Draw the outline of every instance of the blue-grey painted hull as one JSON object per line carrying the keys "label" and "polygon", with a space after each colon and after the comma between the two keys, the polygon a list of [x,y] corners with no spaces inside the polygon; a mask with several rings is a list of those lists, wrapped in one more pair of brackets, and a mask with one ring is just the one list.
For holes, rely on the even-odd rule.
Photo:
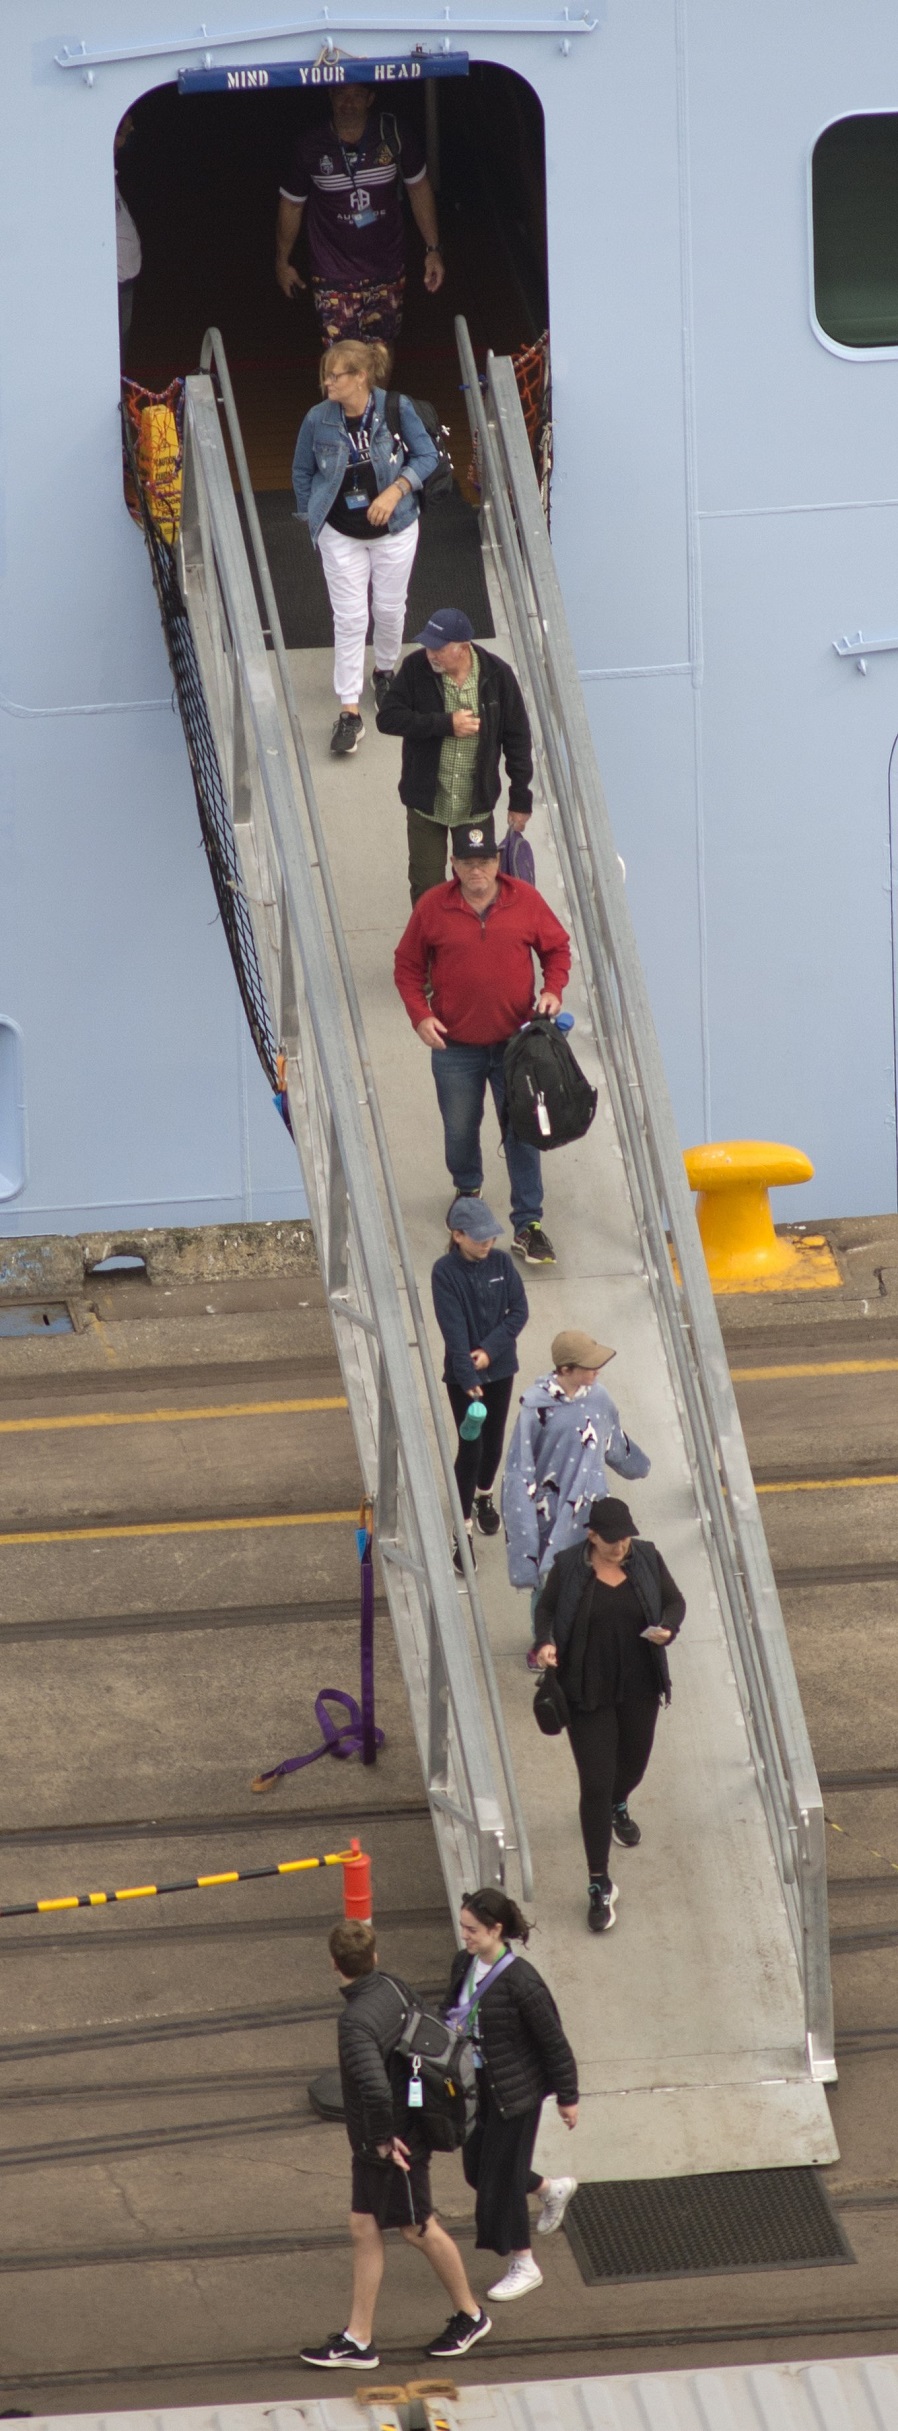
{"label": "blue-grey painted hull", "polygon": [[[887,766],[898,723],[898,655],[872,659],[865,679],[831,647],[840,634],[898,628],[898,363],[837,356],[812,330],[807,225],[808,152],[821,126],[850,110],[890,107],[898,64],[898,26],[884,0],[852,14],[821,0],[813,24],[763,0],[748,14],[701,0],[611,0],[590,35],[465,32],[470,57],[500,60],[531,80],[545,108],[556,457],[552,533],[683,1139],[752,1134],[795,1141],[815,1160],[816,1183],[777,1201],[777,1216],[886,1210],[896,1204],[892,914]],[[25,1053],[28,1183],[0,1207],[3,1233],[292,1215],[301,1209],[293,1158],[246,1035],[204,860],[145,551],[121,504],[112,137],[130,102],[203,58],[200,49],[66,70],[54,58],[71,34],[45,0],[7,0],[3,23],[2,514],[0,1014],[21,1025]],[[169,0],[164,19],[128,0],[81,0],[76,38],[106,51],[191,34],[190,10]],[[398,11],[355,0],[353,52],[403,48],[376,28]],[[232,45],[235,60],[317,53],[311,36]],[[245,0],[232,17],[249,31],[289,12]],[[521,1],[502,20],[544,25],[547,10]]]}

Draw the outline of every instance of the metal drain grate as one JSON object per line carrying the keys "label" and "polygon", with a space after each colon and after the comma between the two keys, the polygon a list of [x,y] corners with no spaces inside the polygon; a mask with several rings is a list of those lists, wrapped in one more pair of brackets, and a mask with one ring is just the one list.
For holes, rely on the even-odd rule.
{"label": "metal drain grate", "polygon": [[584,2283],[701,2275],[855,2262],[855,2258],[815,2169],[798,2167],[649,2180],[581,2184],[565,2215],[565,2228]]}

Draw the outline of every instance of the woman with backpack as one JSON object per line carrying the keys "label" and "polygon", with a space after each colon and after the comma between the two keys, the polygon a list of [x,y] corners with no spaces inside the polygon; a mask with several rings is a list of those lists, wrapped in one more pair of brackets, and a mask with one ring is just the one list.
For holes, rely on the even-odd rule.
{"label": "woman with backpack", "polygon": [[324,402],[310,409],[301,425],[292,467],[298,519],[307,523],[312,542],[319,552],[334,616],[335,642],[334,687],[341,705],[329,746],[335,756],[353,756],[365,732],[360,710],[370,595],[374,621],[374,694],[377,707],[386,691],[401,647],[407,593],[419,535],[419,501],[424,484],[439,465],[438,453],[410,399],[400,394],[397,403],[398,432],[392,430],[386,409],[390,356],[384,344],[349,339],[337,343],[323,355],[320,378]]}
{"label": "woman with backpack", "polygon": [[607,1495],[591,1505],[586,1538],[562,1551],[552,1565],[536,1604],[535,1625],[539,1665],[558,1674],[566,1723],[580,1781],[580,1819],[589,1872],[588,1929],[599,1933],[613,1927],[618,1893],[608,1871],[612,1832],[621,1846],[636,1847],[642,1835],[628,1808],[628,1795],[644,1777],[651,1753],[660,1702],[670,1703],[671,1687],[666,1650],[685,1617],[685,1601],[655,1545],[639,1536],[626,1503]]}
{"label": "woman with backpack", "polygon": [[576,2064],[551,1993],[534,1967],[510,1948],[512,1942],[528,1943],[529,1929],[517,1905],[501,1891],[488,1886],[463,1897],[459,1922],[464,1947],[457,1955],[451,1972],[447,2017],[463,2027],[472,2040],[478,2077],[478,2121],[463,2148],[464,2175],[476,2192],[476,2245],[508,2259],[508,2268],[488,2292],[495,2301],[512,2301],[540,2287],[543,2277],[531,2250],[527,2197],[535,2193],[542,2201],[536,2229],[545,2236],[557,2230],[578,2182],[572,2176],[548,2180],[532,2170],[532,2154],[545,2096],[554,2092],[559,2113],[570,2130],[576,2126],[579,2100]]}

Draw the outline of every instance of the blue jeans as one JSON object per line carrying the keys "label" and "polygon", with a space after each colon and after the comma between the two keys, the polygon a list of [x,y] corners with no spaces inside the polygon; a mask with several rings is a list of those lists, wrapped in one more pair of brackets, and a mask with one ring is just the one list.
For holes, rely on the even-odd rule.
{"label": "blue jeans", "polygon": [[447,1040],[445,1048],[432,1050],[432,1068],[444,1129],[446,1165],[458,1194],[483,1188],[483,1168],[480,1139],[487,1081],[494,1099],[502,1136],[510,1184],[512,1225],[516,1232],[541,1220],[543,1204],[540,1155],[536,1149],[517,1139],[509,1127],[504,1079],[505,1042],[482,1046]]}

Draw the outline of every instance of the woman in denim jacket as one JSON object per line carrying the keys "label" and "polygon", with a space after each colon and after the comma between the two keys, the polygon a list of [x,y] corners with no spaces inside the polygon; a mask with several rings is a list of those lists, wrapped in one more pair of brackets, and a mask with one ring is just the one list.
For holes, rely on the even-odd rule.
{"label": "woman in denim jacket", "polygon": [[418,539],[419,493],[438,462],[436,450],[409,398],[399,397],[400,438],[394,436],[385,417],[386,381],[391,360],[384,345],[345,339],[328,350],[322,359],[321,384],[325,402],[309,410],[300,429],[292,468],[298,518],[307,522],[313,545],[319,549],[334,618],[335,638],[334,687],[341,705],[329,746],[336,757],[353,755],[365,731],[359,709],[371,593],[374,621],[374,692],[377,705],[388,685],[401,647],[408,587]]}

